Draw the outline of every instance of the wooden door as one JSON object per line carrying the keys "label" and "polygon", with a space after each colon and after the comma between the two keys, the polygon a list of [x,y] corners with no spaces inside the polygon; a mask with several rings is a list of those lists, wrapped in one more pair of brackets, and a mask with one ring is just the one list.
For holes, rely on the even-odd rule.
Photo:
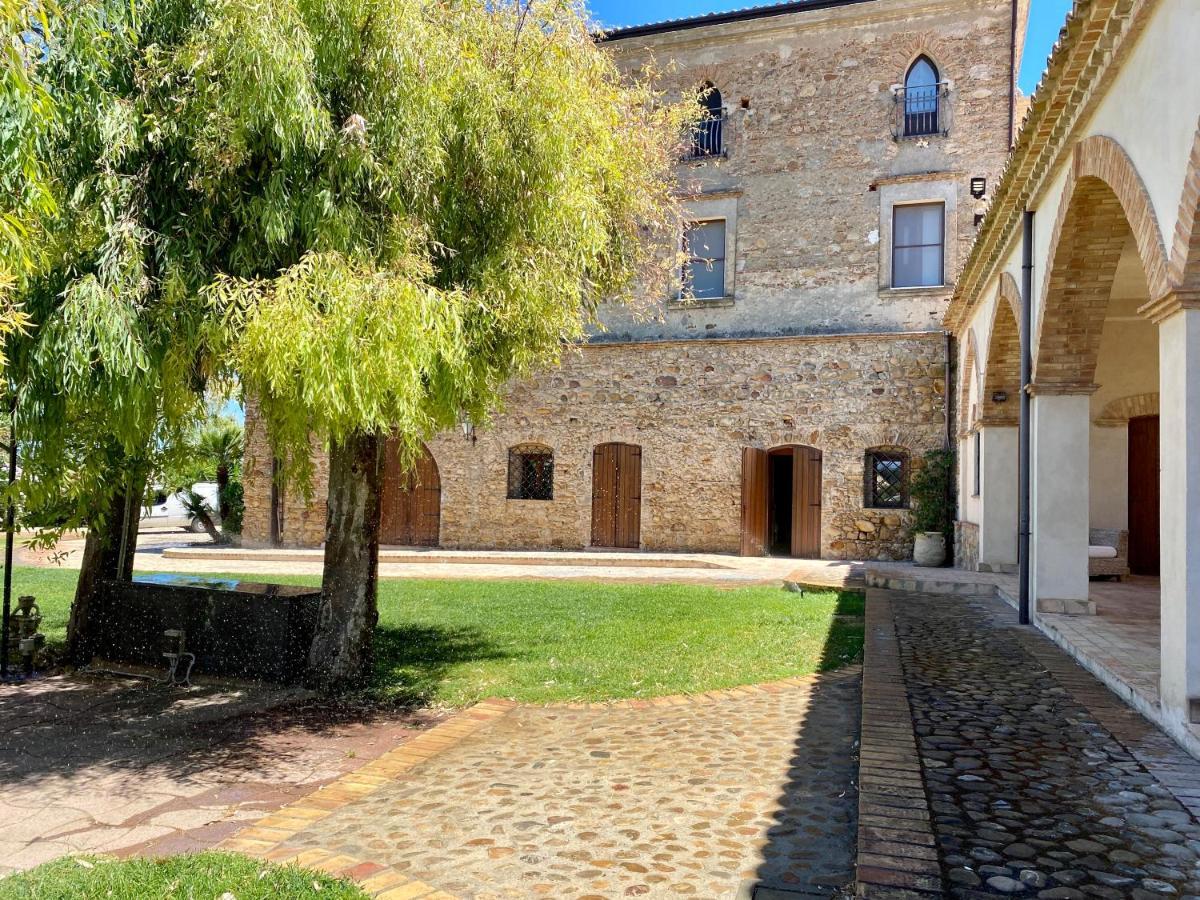
{"label": "wooden door", "polygon": [[641,448],[636,445],[617,443],[596,445],[593,453],[592,546],[634,549],[640,547],[640,526]]}
{"label": "wooden door", "polygon": [[769,485],[769,454],[764,450],[746,447],[742,452],[741,509],[741,556],[764,556],[768,554],[768,536],[769,522],[768,507]]}
{"label": "wooden door", "polygon": [[385,449],[381,505],[380,543],[407,546],[438,546],[440,527],[440,478],[434,458],[424,446],[414,468],[407,470],[403,467],[394,440],[389,440]]}
{"label": "wooden door", "polygon": [[1159,513],[1160,474],[1159,453],[1159,416],[1136,417],[1129,421],[1128,446],[1129,562],[1131,573],[1142,575],[1159,575],[1160,518]]}
{"label": "wooden door", "polygon": [[822,459],[821,451],[807,446],[794,446],[793,451],[793,491],[791,537],[791,556],[801,558],[819,558],[821,551],[821,515]]}

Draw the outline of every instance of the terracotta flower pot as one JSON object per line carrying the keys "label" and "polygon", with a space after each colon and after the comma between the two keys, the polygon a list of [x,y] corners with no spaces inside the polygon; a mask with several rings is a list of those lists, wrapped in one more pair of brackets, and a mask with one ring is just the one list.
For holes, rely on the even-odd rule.
{"label": "terracotta flower pot", "polygon": [[920,532],[915,536],[913,556],[914,565],[925,567],[939,567],[945,562],[946,554],[945,536],[942,532],[934,531]]}

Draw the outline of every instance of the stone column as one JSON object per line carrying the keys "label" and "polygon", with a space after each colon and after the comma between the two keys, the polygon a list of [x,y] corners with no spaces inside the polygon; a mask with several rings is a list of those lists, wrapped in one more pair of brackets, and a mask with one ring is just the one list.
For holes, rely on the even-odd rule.
{"label": "stone column", "polygon": [[1088,576],[1090,394],[1094,388],[1040,388],[1035,384],[1032,405],[1032,473],[1031,597],[1036,611],[1078,614],[1094,614],[1094,605],[1089,601]]}
{"label": "stone column", "polygon": [[1161,656],[1160,699],[1164,713],[1174,722],[1198,722],[1200,708],[1200,303],[1191,306],[1177,300],[1152,319],[1158,322],[1160,365],[1160,478]]}
{"label": "stone column", "polygon": [[992,571],[1013,570],[1017,563],[1018,523],[1018,473],[1019,463],[1018,430],[1015,426],[986,425],[981,430],[981,468],[980,563]]}

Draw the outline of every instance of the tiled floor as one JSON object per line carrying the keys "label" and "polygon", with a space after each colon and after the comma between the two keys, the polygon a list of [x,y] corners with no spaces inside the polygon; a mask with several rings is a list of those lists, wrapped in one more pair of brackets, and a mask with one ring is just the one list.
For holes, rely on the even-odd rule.
{"label": "tiled floor", "polygon": [[1132,576],[1121,582],[1091,582],[1090,597],[1096,604],[1096,616],[1070,616],[1055,614],[1041,614],[1044,629],[1057,633],[1070,644],[1073,653],[1085,655],[1095,666],[1101,667],[1146,702],[1157,704],[1158,699],[1159,659],[1159,583],[1157,578]]}

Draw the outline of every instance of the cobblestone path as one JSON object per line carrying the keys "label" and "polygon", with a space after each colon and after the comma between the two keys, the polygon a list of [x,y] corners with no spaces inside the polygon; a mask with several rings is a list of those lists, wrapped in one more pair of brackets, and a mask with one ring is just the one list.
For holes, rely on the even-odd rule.
{"label": "cobblestone path", "polygon": [[689,896],[704,900],[726,900],[746,884],[837,894],[852,884],[857,816],[856,774],[860,676],[856,668],[825,676],[674,701],[676,705],[593,707],[518,707],[283,842],[272,858],[296,851],[337,853],[337,859],[369,860],[461,900],[500,898],[601,898]]}
{"label": "cobblestone path", "polygon": [[892,594],[895,627],[945,889],[951,895],[1006,894],[1069,900],[1091,897],[1148,899],[1170,895],[1200,895],[1200,825],[1184,803],[1194,806],[1200,768],[1034,629],[1017,627],[1015,612],[999,601],[966,601],[934,596]]}

